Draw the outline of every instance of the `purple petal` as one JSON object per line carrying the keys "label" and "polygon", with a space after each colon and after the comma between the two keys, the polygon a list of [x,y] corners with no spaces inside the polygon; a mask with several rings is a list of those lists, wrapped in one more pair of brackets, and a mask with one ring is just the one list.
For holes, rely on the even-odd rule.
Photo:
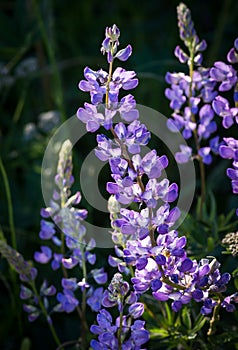
{"label": "purple petal", "polygon": [[167,301],[169,298],[168,294],[162,293],[164,292],[160,292],[156,291],[158,292],[153,292],[152,294],[154,298],[160,301]]}
{"label": "purple petal", "polygon": [[130,306],[128,310],[129,314],[135,319],[141,317],[141,316],[144,312],[144,305],[145,304],[137,302],[139,303],[135,303]]}
{"label": "purple petal", "polygon": [[44,264],[48,263],[52,256],[52,251],[49,247],[45,246],[41,246],[41,251],[43,252],[35,252],[34,257],[35,261],[39,262],[40,263]]}
{"label": "purple petal", "polygon": [[184,260],[182,261],[184,262],[182,262],[180,267],[178,267],[178,270],[182,272],[186,272],[192,269],[193,265],[193,261],[191,259],[187,258]]}
{"label": "purple petal", "polygon": [[119,51],[118,52],[115,56],[115,58],[117,58],[122,61],[126,61],[131,55],[132,53],[132,49],[131,45],[128,45],[127,47]]}

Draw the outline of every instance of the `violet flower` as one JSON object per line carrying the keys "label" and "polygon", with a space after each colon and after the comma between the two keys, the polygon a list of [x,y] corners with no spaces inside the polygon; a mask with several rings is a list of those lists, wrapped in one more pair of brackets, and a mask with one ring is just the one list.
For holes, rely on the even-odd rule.
{"label": "violet flower", "polygon": [[[136,320],[131,328],[131,336],[127,335],[129,318],[141,317],[144,308],[139,299],[142,294],[150,290],[156,300],[165,301],[172,300],[171,308],[175,311],[179,311],[183,305],[193,300],[202,304],[201,310],[202,314],[209,314],[217,304],[217,300],[225,290],[230,278],[229,273],[221,274],[219,269],[220,265],[215,258],[198,260],[189,258],[186,251],[186,237],[180,237],[178,232],[172,229],[181,212],[173,203],[178,195],[178,186],[174,183],[170,184],[168,179],[161,178],[164,170],[168,165],[168,157],[159,155],[154,149],[142,157],[139,152],[141,147],[147,144],[150,136],[145,126],[141,126],[138,120],[139,115],[135,113],[135,99],[128,96],[126,101],[129,113],[133,110],[132,117],[127,119],[128,126],[121,122],[112,126],[112,117],[107,125],[112,132],[113,140],[103,135],[97,135],[98,147],[95,154],[103,161],[109,160],[112,179],[107,185],[107,190],[111,195],[108,206],[113,230],[112,234],[116,256],[109,256],[109,263],[120,271],[113,276],[107,290],[103,292],[102,305],[107,308],[117,307],[120,316],[114,323],[111,315],[102,308],[97,317],[97,325],[92,325],[90,329],[99,339],[90,341],[93,349],[125,348],[133,343],[135,349],[148,340],[148,334],[144,327],[143,321]],[[172,87],[166,93],[173,103],[174,113],[173,129],[182,129],[185,137],[190,138],[197,129],[198,142],[206,141],[207,145],[198,148],[196,156],[208,164],[211,160],[210,152],[217,152],[219,142],[218,138],[210,139],[210,135],[216,131],[216,125],[213,120],[214,112],[210,104],[216,95],[213,90],[216,84],[209,75],[209,71],[199,66],[192,77],[181,74],[170,74],[166,76]],[[107,52],[109,65],[109,77],[106,83],[105,102],[106,108],[101,110],[102,116],[94,130],[105,124],[107,109],[112,113],[117,111],[123,120],[121,109],[124,103],[119,108],[112,96],[116,89],[113,80],[113,60],[116,58],[113,45],[117,51],[119,34],[115,26],[106,32],[114,34],[108,39],[107,33],[103,44],[103,52]],[[178,11],[180,34],[189,50],[197,55],[194,64],[201,65],[201,52],[206,46],[204,41],[199,42],[186,6],[181,4]],[[180,157],[183,161],[194,157],[191,148],[181,148]],[[119,101],[119,92],[123,87],[124,70],[117,70],[119,81],[117,98]],[[88,124],[93,118],[90,113],[83,121],[92,132],[92,128]],[[132,268],[134,276],[128,281],[124,280],[122,273],[130,274]],[[137,203],[136,210],[120,206]],[[133,332],[145,340],[139,344]],[[234,306],[228,306],[230,302],[227,298],[227,308],[231,310]],[[98,113],[96,103],[92,108]],[[130,81],[130,87],[134,88],[134,83]],[[130,282],[134,290],[130,292]],[[232,305],[237,301],[231,298]]]}
{"label": "violet flower", "polygon": [[[231,179],[232,189],[232,190],[234,194],[238,194],[238,140],[235,139],[230,137],[231,138],[225,138],[223,139],[225,143],[225,144],[220,146],[219,151],[220,154],[222,158],[229,159],[233,160],[232,165],[233,167],[227,169],[227,176]],[[238,207],[236,210],[236,214],[238,217]]]}
{"label": "violet flower", "polygon": [[[200,164],[200,170],[204,167],[202,163],[206,164],[210,164],[212,160],[213,149],[209,145],[209,138],[217,131],[217,125],[214,119],[214,113],[211,104],[217,95],[216,86],[218,81],[223,81],[222,89],[227,89],[233,86],[236,82],[235,71],[231,66],[224,65],[220,61],[212,70],[202,67],[202,56],[201,52],[206,49],[206,43],[204,40],[200,41],[195,30],[190,11],[185,4],[181,3],[177,8],[178,24],[181,39],[186,46],[188,53],[178,46],[175,48],[175,56],[179,59],[181,63],[187,63],[189,70],[189,75],[182,73],[166,73],[165,81],[172,86],[165,90],[165,95],[170,101],[170,107],[173,111],[171,118],[168,119],[168,128],[173,132],[182,132],[183,137],[187,140],[193,139],[195,146],[182,147],[180,152],[175,155],[177,162],[185,163],[196,158]],[[204,185],[202,184],[201,192],[204,193]]]}
{"label": "violet flower", "polygon": [[[144,306],[142,303],[138,302],[135,293],[129,293],[129,286],[128,282],[124,281],[122,275],[116,272],[108,288],[104,293],[102,301],[102,306],[109,308],[117,305],[120,316],[116,318],[115,323],[114,323],[111,315],[107,310],[103,309],[100,310],[97,316],[97,321],[98,325],[92,325],[89,330],[94,334],[98,336],[98,340],[93,339],[90,344],[93,349],[108,349],[119,348],[119,344],[122,349],[140,349],[140,346],[146,343],[149,339],[149,332],[144,327],[145,322],[137,319],[141,317],[144,311]],[[126,305],[128,306],[127,315],[124,314]],[[133,325],[131,319],[135,320]]]}
{"label": "violet flower", "polygon": [[238,38],[236,38],[234,42],[234,47],[231,48],[227,55],[227,59],[229,63],[234,64],[238,62]]}

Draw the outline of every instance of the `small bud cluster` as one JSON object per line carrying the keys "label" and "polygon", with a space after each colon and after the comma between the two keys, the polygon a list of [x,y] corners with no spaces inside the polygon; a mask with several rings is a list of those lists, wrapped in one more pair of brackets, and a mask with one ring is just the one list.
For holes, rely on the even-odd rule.
{"label": "small bud cluster", "polygon": [[222,240],[222,243],[227,246],[228,251],[230,251],[233,256],[234,256],[238,255],[238,232],[230,232],[229,234],[228,232]]}

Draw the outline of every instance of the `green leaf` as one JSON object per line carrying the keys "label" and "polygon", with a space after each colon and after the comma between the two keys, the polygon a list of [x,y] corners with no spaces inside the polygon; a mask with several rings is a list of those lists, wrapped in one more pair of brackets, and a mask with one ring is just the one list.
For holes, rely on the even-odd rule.
{"label": "green leaf", "polygon": [[171,309],[169,305],[167,304],[169,303],[165,303],[164,305],[166,310],[167,318],[167,324],[169,325],[173,325],[173,318]]}
{"label": "green leaf", "polygon": [[212,251],[214,248],[215,243],[213,237],[208,237],[207,241],[208,251]]}
{"label": "green leaf", "polygon": [[209,217],[210,220],[213,224],[217,216],[217,207],[215,198],[212,192],[210,191],[209,192],[210,210]]}
{"label": "green leaf", "polygon": [[31,346],[31,341],[30,339],[26,337],[27,338],[25,338],[22,340],[20,350],[30,350]]}
{"label": "green leaf", "polygon": [[199,314],[197,318],[196,317],[195,325],[192,330],[193,333],[196,333],[202,329],[206,322],[207,322],[208,318],[204,317],[203,315]]}
{"label": "green leaf", "polygon": [[150,337],[151,339],[156,338],[164,338],[169,336],[169,334],[167,330],[159,328],[152,328],[154,329],[149,329],[150,333]]}
{"label": "green leaf", "polygon": [[238,278],[234,278],[234,284],[236,289],[238,290]]}
{"label": "green leaf", "polygon": [[182,311],[182,321],[184,325],[185,325],[188,330],[190,330],[192,326],[192,324],[189,310],[186,308],[185,307]]}

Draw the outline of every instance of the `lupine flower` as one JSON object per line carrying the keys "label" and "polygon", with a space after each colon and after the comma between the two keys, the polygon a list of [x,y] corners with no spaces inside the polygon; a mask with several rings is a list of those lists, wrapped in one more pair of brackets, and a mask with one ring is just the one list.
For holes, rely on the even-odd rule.
{"label": "lupine flower", "polygon": [[[126,74],[122,69],[116,69],[117,83],[113,71],[106,83],[105,98],[107,102],[105,112],[109,106],[111,113],[117,111],[130,125],[126,127],[124,123],[113,125],[113,115],[107,118],[106,113],[99,111],[97,103],[85,107],[94,112],[86,113],[81,108],[78,117],[85,123],[88,131],[96,131],[101,125],[111,130],[114,140],[102,135],[97,135],[98,147],[95,154],[103,161],[108,160],[113,181],[107,183],[107,190],[112,196],[109,203],[110,216],[113,230],[112,237],[115,244],[116,257],[109,256],[109,263],[121,272],[128,272],[133,267],[134,275],[131,279],[134,291],[129,293],[130,285],[119,272],[114,275],[108,289],[103,292],[102,306],[109,308],[117,306],[120,316],[114,323],[110,314],[102,308],[97,317],[98,325],[91,326],[90,331],[98,336],[98,340],[91,340],[92,349],[110,349],[118,347],[119,327],[125,337],[120,339],[123,349],[137,349],[148,340],[148,333],[144,328],[144,321],[137,320],[130,327],[132,336],[126,335],[129,329],[127,316],[136,318],[141,316],[144,308],[138,299],[142,293],[150,290],[156,300],[165,301],[172,300],[171,308],[176,312],[192,300],[202,303],[201,313],[208,315],[217,304],[216,297],[225,291],[230,278],[228,273],[221,274],[219,270],[220,264],[215,260],[203,259],[199,261],[189,258],[186,251],[186,236],[179,237],[178,231],[170,230],[180,215],[179,209],[168,204],[176,200],[178,193],[178,184],[170,184],[167,178],[158,181],[168,164],[167,156],[159,156],[155,150],[150,151],[143,157],[139,154],[140,148],[148,142],[149,135],[145,127],[140,125],[135,107],[135,101],[132,95],[127,95],[118,105],[120,89],[124,86],[134,88],[134,73]],[[183,162],[194,157],[207,163],[211,162],[211,152],[217,152],[219,141],[218,137],[210,139],[211,134],[217,130],[213,119],[214,112],[210,104],[217,94],[215,90],[216,83],[206,68],[198,67],[191,76],[173,73],[167,75],[166,79],[171,84],[171,88],[166,90],[166,94],[174,111],[173,118],[169,123],[173,131],[182,130],[184,137],[188,139],[196,134],[199,146],[194,156],[191,148],[181,148],[181,152],[177,155]],[[193,64],[199,66],[202,61],[201,51],[207,47],[205,41],[199,41],[194,28],[189,11],[183,3],[178,8],[180,35],[188,49],[195,57]],[[107,29],[102,51],[106,52],[111,72],[113,60],[117,52],[119,32],[115,27]],[[176,54],[180,60],[191,63],[182,49],[176,48]],[[133,202],[139,203],[137,210],[122,208],[119,203],[128,205]],[[223,307],[232,310],[229,298],[224,302]],[[200,148],[200,142],[206,140],[207,144]],[[165,202],[157,208],[159,199]],[[124,81],[125,76],[129,78],[128,83]],[[126,309],[130,315],[123,314]],[[127,113],[126,119],[122,112]],[[235,297],[232,304],[237,301]],[[116,200],[120,205],[115,205]],[[226,78],[230,81],[227,73]],[[121,55],[126,55],[126,51]]]}
{"label": "lupine flower", "polygon": [[41,252],[35,252],[34,255],[34,259],[38,262],[44,264],[48,263],[50,260],[52,256],[52,251],[49,247],[45,246],[41,246]]}
{"label": "lupine flower", "polygon": [[[112,326],[112,319],[109,313],[105,310],[101,310],[98,316],[98,322],[99,326],[95,325],[91,326],[90,331],[98,336],[98,341],[94,339],[90,342],[91,347],[96,350],[101,349],[118,349],[118,341],[115,335],[118,329],[118,326]],[[145,344],[149,339],[149,332],[144,328],[145,322],[140,320],[135,320],[132,325],[127,324],[125,317],[123,320],[123,335],[125,338],[130,328],[131,333],[129,339],[125,340],[122,344],[122,349],[125,350],[131,349],[132,350],[137,350],[141,349],[141,346]],[[119,322],[119,318],[117,318],[115,323],[118,324]]]}
{"label": "lupine flower", "polygon": [[233,67],[224,63],[224,62],[219,61],[214,63],[214,67],[212,67],[210,71],[210,75],[213,80],[217,82],[221,82],[221,83],[218,90],[221,91],[227,91],[229,90],[236,84],[237,80],[236,72]]}
{"label": "lupine flower", "polygon": [[20,286],[20,297],[22,300],[26,300],[31,298],[33,295],[33,294],[32,290],[22,284]]}
{"label": "lupine flower", "polygon": [[98,147],[95,151],[96,156],[103,161],[107,160],[112,157],[113,158],[122,156],[122,151],[119,142],[126,144],[128,148],[128,153],[135,154],[140,152],[140,146],[144,146],[148,143],[150,138],[150,134],[145,127],[145,125],[140,123],[140,122],[136,120],[129,124],[127,128],[124,123],[119,123],[116,125],[114,130],[118,138],[119,139],[111,140],[106,136],[102,134],[97,136]]}
{"label": "lupine flower", "polygon": [[217,96],[214,100],[212,104],[212,106],[216,114],[223,118],[222,123],[223,127],[227,129],[231,127],[235,122],[238,124],[238,108],[233,107],[231,108],[230,108],[228,100],[220,96]]}
{"label": "lupine flower", "polygon": [[[225,143],[226,144],[221,145],[219,149],[219,152],[222,158],[228,159],[232,159],[233,161],[232,166],[233,164],[233,168],[228,168],[227,171],[227,176],[231,179],[232,189],[232,190],[234,194],[238,194],[238,140],[235,139],[230,137],[231,138],[225,138],[223,139]],[[238,208],[236,211],[237,217],[238,215]]]}
{"label": "lupine flower", "polygon": [[106,91],[107,73],[101,69],[99,71],[95,71],[91,70],[88,66],[84,70],[84,75],[86,79],[79,82],[79,89],[86,92],[90,92],[91,100],[93,104],[101,103],[103,99],[103,97]]}
{"label": "lupine flower", "polygon": [[[118,336],[121,336],[120,342],[122,345],[122,349],[140,349],[140,346],[147,342],[149,339],[149,332],[144,329],[145,321],[137,320],[131,326],[131,319],[137,319],[143,314],[144,310],[144,305],[137,301],[137,296],[133,292],[128,295],[129,291],[129,286],[128,282],[124,281],[122,275],[116,272],[108,288],[103,295],[102,306],[109,308],[118,305],[119,312],[122,313],[125,309],[125,305],[129,303],[128,311],[128,315],[123,315],[117,318],[114,323],[111,315],[107,310],[103,309],[100,310],[97,316],[98,325],[91,325],[90,331],[98,336],[98,341],[94,339],[90,344],[93,349],[109,349],[118,348]],[[121,328],[120,334],[118,335],[118,331]],[[130,335],[128,334],[130,329]]]}
{"label": "lupine flower", "polygon": [[230,50],[227,55],[227,58],[228,62],[234,64],[238,62],[238,38],[236,39],[235,39],[234,43],[234,47],[230,49]]}
{"label": "lupine flower", "polygon": [[188,146],[184,145],[180,145],[180,150],[181,150],[180,152],[176,152],[175,157],[176,161],[179,163],[186,163],[191,159],[192,155],[192,148]]}
{"label": "lupine flower", "polygon": [[119,42],[120,32],[117,26],[115,24],[111,27],[107,27],[105,31],[105,39],[104,39],[102,44],[101,51],[103,54],[107,53],[107,57],[108,63],[112,63],[113,59],[117,58],[122,61],[126,61],[130,56],[132,52],[132,50],[131,45],[129,45],[125,48],[117,52],[117,47],[119,46]]}
{"label": "lupine flower", "polygon": [[64,293],[58,293],[57,295],[57,299],[59,303],[59,304],[54,307],[54,311],[61,312],[63,311],[67,313],[70,313],[75,310],[79,303],[78,299],[76,299],[74,294],[72,290],[68,289],[64,289],[63,292]]}
{"label": "lupine flower", "polygon": [[[113,119],[117,112],[119,113],[122,119],[128,122],[138,119],[138,111],[134,109],[134,100],[131,95],[127,95],[121,99],[120,103],[115,105],[110,109],[104,107],[100,105],[100,109],[96,106],[92,104],[86,103],[84,104],[84,108],[80,107],[77,112],[78,119],[85,123],[87,131],[94,132],[98,130],[101,125],[107,130],[111,128],[113,123]],[[115,104],[115,95],[114,93],[113,97],[111,96],[112,101],[111,102]]]}
{"label": "lupine flower", "polygon": [[104,293],[103,287],[99,287],[94,290],[90,289],[87,295],[87,304],[91,307],[92,311],[98,312],[101,308],[103,296],[103,291]]}
{"label": "lupine flower", "polygon": [[[203,40],[200,42],[195,30],[193,21],[192,20],[190,11],[184,3],[180,3],[177,9],[178,21],[178,25],[180,33],[180,38],[189,49],[190,51],[193,48],[196,55],[194,58],[194,62],[201,65],[202,59],[201,51],[205,50],[207,46],[205,40]],[[181,63],[185,63],[189,60],[189,56],[179,47],[176,47],[175,52],[176,57],[178,57]]]}
{"label": "lupine flower", "polygon": [[124,281],[122,276],[120,273],[116,273],[113,277],[113,278],[108,288],[104,293],[102,304],[105,307],[111,307],[117,305],[118,305],[119,311],[121,310],[122,304],[122,298],[124,298],[127,294],[129,290],[129,286],[128,282]]}
{"label": "lupine flower", "polygon": [[218,129],[214,117],[214,112],[210,105],[217,95],[216,86],[218,81],[222,83],[221,89],[229,89],[235,84],[236,80],[235,71],[231,66],[224,65],[219,61],[211,70],[201,66],[202,62],[202,56],[201,52],[206,49],[206,43],[204,40],[200,41],[196,33],[189,9],[182,3],[177,7],[178,25],[180,32],[180,37],[189,51],[187,53],[177,45],[175,50],[175,56],[179,59],[181,63],[186,63],[189,67],[189,75],[182,73],[166,73],[165,81],[172,86],[165,90],[165,95],[170,101],[170,108],[173,109],[172,117],[168,119],[168,128],[173,132],[181,131],[183,136],[187,140],[194,138],[196,149],[192,149],[189,145],[181,147],[181,152],[177,152],[175,156],[178,163],[185,163],[192,159],[196,159],[200,162],[207,164],[211,164],[213,149],[209,144],[210,142],[209,137]]}
{"label": "lupine flower", "polygon": [[23,309],[26,313],[27,311],[28,316],[28,320],[29,322],[33,322],[40,316],[40,312],[38,308],[36,306],[25,304],[23,304]]}

